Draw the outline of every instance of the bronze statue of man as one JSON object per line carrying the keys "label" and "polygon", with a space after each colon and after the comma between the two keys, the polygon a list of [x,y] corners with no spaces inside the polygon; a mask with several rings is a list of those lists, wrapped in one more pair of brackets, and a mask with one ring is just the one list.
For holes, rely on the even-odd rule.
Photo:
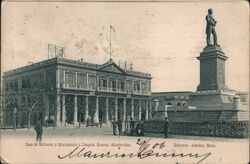
{"label": "bronze statue of man", "polygon": [[216,23],[217,23],[215,19],[212,17],[213,11],[212,9],[208,9],[208,15],[206,16],[207,26],[206,24],[206,29],[207,39],[206,37],[207,46],[213,45],[211,42],[211,34],[213,35],[213,39],[214,43],[213,41],[214,45],[219,45],[217,43],[217,35],[215,29]]}

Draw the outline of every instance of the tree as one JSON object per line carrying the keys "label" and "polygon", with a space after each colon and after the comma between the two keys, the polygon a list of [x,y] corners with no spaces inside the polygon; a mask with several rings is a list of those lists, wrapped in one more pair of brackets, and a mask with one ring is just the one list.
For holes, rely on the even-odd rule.
{"label": "tree", "polygon": [[[65,102],[61,104],[61,101],[57,101],[57,97],[55,97],[59,95],[58,90],[53,87],[50,87],[52,88],[48,88],[46,91],[46,94],[48,98],[49,106],[49,108],[52,112],[55,119],[53,121],[53,129],[55,129],[57,120],[58,119],[57,116],[58,112],[59,112],[61,111],[57,109],[61,109],[57,107],[62,105],[62,107],[65,106],[67,100],[65,100]],[[65,114],[64,112],[63,114]],[[66,119],[66,116],[65,117]]]}
{"label": "tree", "polygon": [[[0,107],[0,111],[1,109],[0,114],[0,118],[1,122],[0,125],[3,126],[4,125],[3,120],[4,119],[3,116],[3,112],[4,112],[9,108],[12,106],[13,101],[9,101],[8,99],[12,99],[14,98],[10,98],[14,95],[11,96],[9,95],[1,95],[1,99],[0,102],[1,100]],[[3,99],[7,99],[7,100],[3,101]]]}
{"label": "tree", "polygon": [[31,116],[32,112],[39,103],[43,103],[41,102],[41,98],[39,94],[39,91],[35,89],[32,89],[27,92],[29,93],[23,94],[25,98],[26,102],[26,104],[25,102],[28,113],[28,131],[30,128],[31,120]]}
{"label": "tree", "polygon": [[[54,118],[56,118],[56,119],[53,120],[53,129],[55,129],[57,120],[56,121],[57,117],[55,116],[57,116],[57,112],[61,112],[57,110],[57,106],[60,105],[60,102],[57,102],[56,99],[56,89],[53,87],[50,88],[46,91],[48,99],[49,105],[49,111],[51,108]],[[50,114],[50,111],[49,112]]]}
{"label": "tree", "polygon": [[[1,124],[5,125],[3,118],[3,114],[5,111],[5,115],[7,111],[12,111],[14,114],[14,108],[17,108],[18,104],[18,98],[19,94],[14,89],[10,88],[9,87],[8,92],[3,92],[3,94],[1,96],[1,102],[0,106],[1,106],[0,116]],[[15,123],[13,122],[12,122],[13,124]],[[15,116],[14,118],[16,118]]]}

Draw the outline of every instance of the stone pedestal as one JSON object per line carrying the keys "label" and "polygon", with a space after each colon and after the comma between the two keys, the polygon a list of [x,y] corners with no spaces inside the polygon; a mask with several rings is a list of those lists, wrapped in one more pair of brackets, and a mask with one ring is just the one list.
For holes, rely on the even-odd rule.
{"label": "stone pedestal", "polygon": [[226,89],[221,89],[217,90],[214,90],[198,91],[192,94],[190,94],[189,101],[188,99],[187,104],[190,106],[195,106],[197,109],[204,110],[202,109],[207,110],[209,109],[214,110],[232,110],[233,97],[235,96],[236,92],[237,91]]}
{"label": "stone pedestal", "polygon": [[220,47],[215,45],[211,45],[213,46],[206,46],[200,54],[200,56],[196,58],[201,61],[200,62],[200,83],[198,87],[197,86],[197,91],[216,90],[224,89],[228,89],[228,88],[225,83],[225,62],[228,58],[224,53]]}
{"label": "stone pedestal", "polygon": [[240,97],[236,95],[236,96],[233,97],[233,110],[239,110],[240,106]]}
{"label": "stone pedestal", "polygon": [[197,92],[190,95],[188,102],[188,106],[194,106],[200,110],[232,110],[233,97],[236,95],[236,91],[230,89],[226,86],[225,81],[225,62],[228,58],[222,50],[220,46],[215,45],[211,45],[204,48],[200,55],[197,59],[200,60],[200,83],[197,88]]}

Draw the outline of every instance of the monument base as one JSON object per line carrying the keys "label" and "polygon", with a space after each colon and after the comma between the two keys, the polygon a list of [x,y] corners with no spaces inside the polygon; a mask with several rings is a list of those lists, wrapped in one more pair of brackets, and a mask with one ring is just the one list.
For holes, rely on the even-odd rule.
{"label": "monument base", "polygon": [[188,102],[188,105],[191,106],[195,106],[197,109],[202,110],[210,110],[208,109],[217,110],[233,110],[233,98],[236,94],[236,91],[227,89],[220,89],[218,90],[212,90],[202,91],[198,91],[190,95]]}
{"label": "monument base", "polygon": [[217,90],[223,89],[225,90],[230,89],[226,86],[225,81],[225,62],[228,58],[224,53],[221,48],[220,46],[212,45],[204,48],[200,55],[197,59],[200,60],[200,83],[198,87],[197,86],[197,91]]}

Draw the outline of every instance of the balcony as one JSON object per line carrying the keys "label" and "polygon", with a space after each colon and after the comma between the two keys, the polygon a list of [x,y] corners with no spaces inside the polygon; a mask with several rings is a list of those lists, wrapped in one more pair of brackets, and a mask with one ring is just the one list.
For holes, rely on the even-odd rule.
{"label": "balcony", "polygon": [[143,92],[139,90],[134,90],[134,91],[122,89],[123,88],[117,88],[103,87],[99,87],[96,89],[95,87],[91,86],[84,86],[78,85],[76,88],[75,85],[71,85],[67,84],[63,85],[61,83],[61,88],[66,89],[78,90],[89,91],[95,91],[99,92],[114,93],[126,94],[143,95],[150,95],[150,92],[143,91]]}
{"label": "balcony", "polygon": [[135,95],[151,95],[151,93],[147,91],[134,90],[133,93]]}
{"label": "balcony", "polygon": [[65,89],[80,90],[93,91],[97,90],[92,86],[87,86],[77,85],[77,87],[74,86],[76,85],[64,84],[66,85],[61,85],[61,88]]}
{"label": "balcony", "polygon": [[143,93],[139,90],[134,90],[133,93],[135,95],[141,95]]}
{"label": "balcony", "polygon": [[126,93],[125,89],[123,89],[119,88],[118,91],[118,93]]}
{"label": "balcony", "polygon": [[124,89],[119,88],[115,88],[103,87],[98,87],[98,90],[97,91],[101,92],[116,93],[129,94],[129,92]]}
{"label": "balcony", "polygon": [[105,87],[98,87],[97,91],[98,89],[98,91],[109,92],[109,88]]}

